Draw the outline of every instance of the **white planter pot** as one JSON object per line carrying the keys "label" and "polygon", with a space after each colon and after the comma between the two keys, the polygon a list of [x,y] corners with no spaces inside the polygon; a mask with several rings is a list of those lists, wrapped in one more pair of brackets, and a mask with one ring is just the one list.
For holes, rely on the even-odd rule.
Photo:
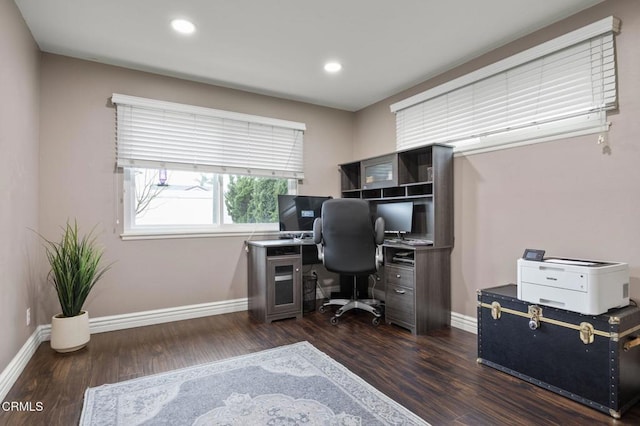
{"label": "white planter pot", "polygon": [[88,311],[83,311],[80,315],[73,317],[62,317],[62,313],[52,317],[51,328],[51,348],[62,353],[75,351],[84,347],[90,341],[89,322]]}

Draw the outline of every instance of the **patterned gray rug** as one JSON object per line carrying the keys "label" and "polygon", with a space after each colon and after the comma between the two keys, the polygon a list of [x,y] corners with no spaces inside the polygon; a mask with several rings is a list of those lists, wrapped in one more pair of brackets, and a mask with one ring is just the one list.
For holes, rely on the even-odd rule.
{"label": "patterned gray rug", "polygon": [[274,425],[428,425],[423,420],[374,388],[306,341],[252,354],[170,372],[87,389],[79,425]]}

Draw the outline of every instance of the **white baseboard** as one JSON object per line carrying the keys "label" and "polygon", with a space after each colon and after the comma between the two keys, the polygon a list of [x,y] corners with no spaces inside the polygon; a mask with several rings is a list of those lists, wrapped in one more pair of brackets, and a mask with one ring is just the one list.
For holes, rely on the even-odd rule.
{"label": "white baseboard", "polygon": [[[243,298],[225,301],[146,311],[127,314],[90,318],[90,333],[92,334],[183,320],[248,310],[248,299]],[[51,330],[51,324],[38,326],[6,368],[0,374],[0,401],[4,400],[9,391],[18,378],[41,343],[50,340]],[[472,333],[477,333],[477,322],[476,318],[452,312],[451,317],[451,326]]]}
{"label": "white baseboard", "polygon": [[[89,321],[90,333],[93,334],[126,329],[183,320],[223,314],[241,311],[246,311],[248,308],[248,298],[238,299],[209,303],[168,308],[117,315],[92,318],[90,317]],[[42,341],[50,340],[50,324],[44,326]]]}
{"label": "white baseboard", "polygon": [[[146,311],[127,314],[90,318],[90,333],[92,334],[183,320],[248,310],[248,298],[230,300],[194,305]],[[4,399],[26,366],[38,347],[42,342],[50,340],[51,332],[51,324],[39,325],[12,360],[0,375],[0,402]]]}
{"label": "white baseboard", "polygon": [[24,344],[0,375],[0,401],[4,401],[4,399],[22,372],[37,349],[41,342],[42,329],[43,325],[36,328],[36,329]]}
{"label": "white baseboard", "polygon": [[455,312],[451,312],[451,326],[472,333],[477,334],[477,318],[468,316]]}

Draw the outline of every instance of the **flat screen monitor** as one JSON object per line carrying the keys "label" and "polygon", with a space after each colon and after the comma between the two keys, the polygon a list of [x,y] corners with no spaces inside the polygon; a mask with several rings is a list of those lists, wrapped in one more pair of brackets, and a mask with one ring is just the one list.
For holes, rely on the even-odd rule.
{"label": "flat screen monitor", "polygon": [[391,202],[389,203],[382,203],[377,205],[377,216],[383,218],[385,223],[385,232],[390,233],[412,233],[413,202]]}
{"label": "flat screen monitor", "polygon": [[292,195],[278,195],[279,226],[280,232],[288,232],[295,233],[313,231],[313,223],[315,219],[321,216],[321,209],[323,202],[332,197]]}

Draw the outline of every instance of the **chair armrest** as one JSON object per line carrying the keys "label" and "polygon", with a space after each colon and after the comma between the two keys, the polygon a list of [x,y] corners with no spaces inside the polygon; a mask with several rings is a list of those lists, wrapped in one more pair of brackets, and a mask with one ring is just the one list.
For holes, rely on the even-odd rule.
{"label": "chair armrest", "polygon": [[385,223],[383,218],[381,217],[377,217],[374,223],[375,242],[378,246],[384,242],[384,235]]}
{"label": "chair armrest", "polygon": [[322,240],[322,222],[321,218],[316,218],[313,223],[313,240],[315,244],[320,244]]}
{"label": "chair armrest", "polygon": [[322,218],[316,218],[313,223],[313,240],[317,247],[318,253],[318,260],[324,262],[324,247],[322,243]]}
{"label": "chair armrest", "polygon": [[385,223],[383,217],[377,217],[374,223],[374,228],[376,248],[375,259],[376,257],[376,269],[379,269],[379,267],[383,262],[383,250],[382,245],[384,241],[384,233]]}

